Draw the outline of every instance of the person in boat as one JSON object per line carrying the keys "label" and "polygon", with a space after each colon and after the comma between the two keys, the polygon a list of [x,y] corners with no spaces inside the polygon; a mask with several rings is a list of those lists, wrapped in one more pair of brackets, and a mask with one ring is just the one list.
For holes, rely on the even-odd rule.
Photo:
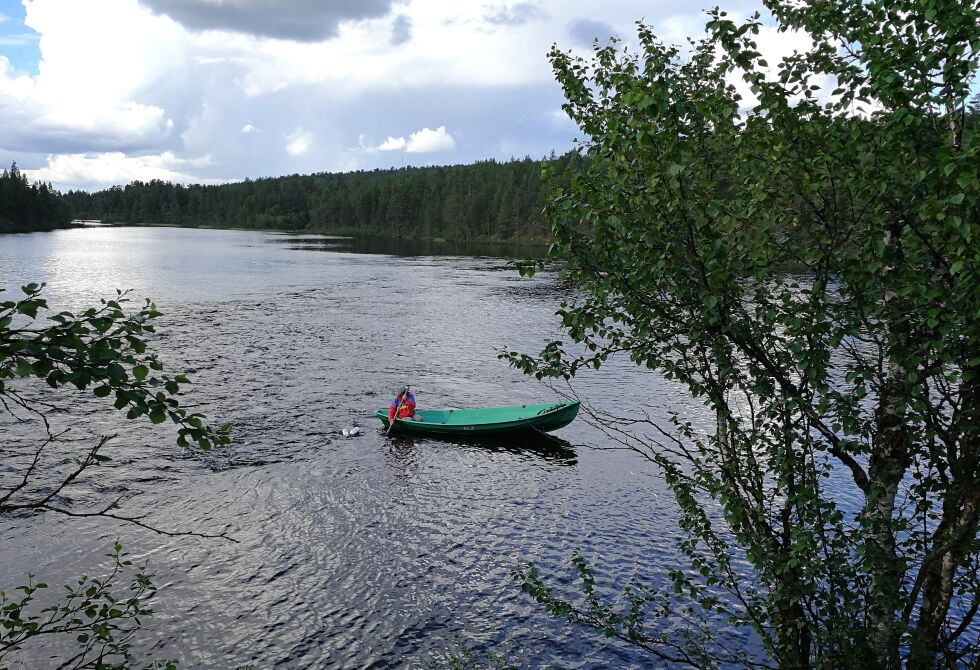
{"label": "person in boat", "polygon": [[416,405],[416,401],[408,386],[398,389],[396,396],[389,405],[388,414],[389,423],[396,417],[396,410],[398,419],[409,419],[415,421],[421,421],[421,417],[416,416],[415,411]]}

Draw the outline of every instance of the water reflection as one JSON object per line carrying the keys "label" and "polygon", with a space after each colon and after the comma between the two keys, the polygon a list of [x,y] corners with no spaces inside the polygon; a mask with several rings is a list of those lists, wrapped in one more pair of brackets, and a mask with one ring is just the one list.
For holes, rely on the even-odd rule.
{"label": "water reflection", "polygon": [[531,457],[562,466],[573,466],[577,464],[577,454],[573,445],[564,439],[544,433],[530,433],[517,436],[491,435],[479,437],[455,436],[431,436],[423,437],[405,434],[394,434],[386,437],[390,443],[392,451],[410,450],[419,445],[431,446],[436,443],[445,446],[453,446],[469,450],[481,450],[491,453],[502,453],[525,457]]}
{"label": "water reflection", "polygon": [[541,258],[547,253],[547,246],[539,243],[521,242],[449,241],[408,239],[389,237],[347,237],[323,235],[295,234],[278,234],[269,238],[275,242],[293,249],[366,254],[382,254],[408,257],[429,256],[446,256],[506,258]]}

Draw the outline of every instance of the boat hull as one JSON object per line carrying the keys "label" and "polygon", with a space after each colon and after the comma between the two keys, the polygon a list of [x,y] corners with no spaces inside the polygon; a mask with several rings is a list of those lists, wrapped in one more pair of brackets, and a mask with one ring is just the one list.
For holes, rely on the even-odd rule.
{"label": "boat hull", "polygon": [[[579,401],[546,404],[462,410],[417,410],[415,414],[423,420],[396,419],[393,431],[409,434],[469,436],[498,435],[532,432],[550,432],[566,426],[574,420],[580,407]],[[377,410],[376,415],[387,429],[389,424],[387,410]]]}

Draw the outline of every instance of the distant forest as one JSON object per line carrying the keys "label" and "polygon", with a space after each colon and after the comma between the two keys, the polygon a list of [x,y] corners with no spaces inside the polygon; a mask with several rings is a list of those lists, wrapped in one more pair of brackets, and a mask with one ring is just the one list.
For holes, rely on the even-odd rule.
{"label": "distant forest", "polygon": [[[63,196],[76,218],[122,223],[159,223],[181,225],[292,230],[464,240],[491,239],[545,239],[549,236],[541,214],[546,190],[541,178],[542,161],[527,159],[506,162],[488,161],[445,167],[414,167],[335,174],[294,175],[219,185],[183,185],[160,181],[138,182],[93,193],[71,191]],[[570,164],[583,159],[574,153],[548,159],[560,175]]]}
{"label": "distant forest", "polygon": [[0,233],[46,230],[68,226],[72,218],[70,207],[51,186],[42,182],[29,183],[27,177],[12,163],[10,169],[4,169],[0,175]]}

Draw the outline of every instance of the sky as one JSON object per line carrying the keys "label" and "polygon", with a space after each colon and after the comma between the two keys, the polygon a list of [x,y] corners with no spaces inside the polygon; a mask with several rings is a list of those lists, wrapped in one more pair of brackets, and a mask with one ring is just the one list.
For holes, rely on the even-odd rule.
{"label": "sky", "polygon": [[[0,0],[0,164],[15,162],[32,178],[52,182],[58,189],[96,189],[137,180],[161,179],[189,183],[211,183],[288,174],[467,163],[483,159],[538,158],[570,149],[580,134],[561,109],[562,97],[546,57],[551,44],[586,55],[594,40],[618,36],[630,43],[640,18],[667,42],[701,34],[706,18],[697,0],[536,0],[525,1],[399,0]],[[729,0],[720,4],[737,17],[757,10],[757,0]],[[777,51],[792,50],[793,37],[765,36]]]}

